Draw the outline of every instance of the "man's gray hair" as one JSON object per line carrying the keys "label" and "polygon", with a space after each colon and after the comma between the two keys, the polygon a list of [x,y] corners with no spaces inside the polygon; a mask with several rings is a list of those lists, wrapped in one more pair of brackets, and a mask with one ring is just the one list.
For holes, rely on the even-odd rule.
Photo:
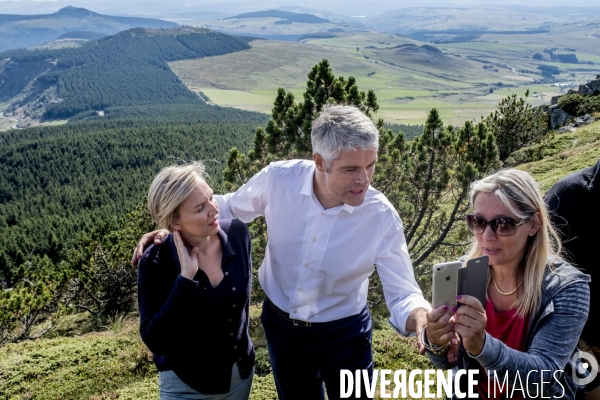
{"label": "man's gray hair", "polygon": [[367,150],[378,150],[379,142],[379,132],[377,128],[368,116],[363,113],[360,109],[354,106],[342,105],[326,105],[312,124],[311,135],[313,154],[318,154],[325,160],[327,172],[330,170],[332,162],[339,157],[340,152],[346,151]]}

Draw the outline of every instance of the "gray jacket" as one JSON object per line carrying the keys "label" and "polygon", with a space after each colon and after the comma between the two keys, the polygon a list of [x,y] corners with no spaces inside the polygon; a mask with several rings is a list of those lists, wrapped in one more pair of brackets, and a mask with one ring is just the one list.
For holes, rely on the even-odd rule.
{"label": "gray jacket", "polygon": [[[527,399],[528,393],[533,397],[542,398],[541,390],[545,398],[560,398],[564,400],[575,399],[583,394],[582,388],[572,379],[572,371],[575,365],[572,359],[577,350],[578,340],[588,316],[589,304],[589,285],[590,277],[576,269],[566,262],[560,262],[551,273],[547,270],[543,280],[541,304],[537,313],[531,317],[525,340],[524,352],[512,349],[499,340],[486,333],[484,348],[478,356],[471,357],[461,345],[458,360],[450,365],[446,356],[435,356],[428,351],[427,355],[437,368],[446,369],[453,368],[453,378],[459,369],[477,369],[481,366],[488,371],[495,371],[500,383],[508,370],[508,382],[512,385],[518,372]],[[462,375],[459,383],[462,392],[467,393],[468,382],[465,375]],[[543,370],[544,386],[540,384]],[[524,393],[516,390],[514,396]],[[552,375],[559,370],[564,371],[556,373],[556,380]],[[454,392],[453,398],[458,398]]]}

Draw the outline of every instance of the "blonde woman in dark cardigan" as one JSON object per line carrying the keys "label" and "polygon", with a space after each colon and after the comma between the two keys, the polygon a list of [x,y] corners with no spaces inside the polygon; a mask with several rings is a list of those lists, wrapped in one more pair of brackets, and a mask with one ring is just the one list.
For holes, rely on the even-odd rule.
{"label": "blonde woman in dark cardigan", "polygon": [[163,240],[162,246],[150,246],[144,253],[139,265],[138,294],[140,317],[140,331],[143,341],[153,353],[159,376],[160,396],[161,400],[182,399],[226,399],[245,400],[249,397],[253,375],[254,350],[248,332],[251,279],[250,236],[247,227],[238,220],[218,220],[218,206],[209,187],[204,179],[204,165],[197,163],[163,168],[155,178],[148,193],[148,207],[155,222],[173,233]]}

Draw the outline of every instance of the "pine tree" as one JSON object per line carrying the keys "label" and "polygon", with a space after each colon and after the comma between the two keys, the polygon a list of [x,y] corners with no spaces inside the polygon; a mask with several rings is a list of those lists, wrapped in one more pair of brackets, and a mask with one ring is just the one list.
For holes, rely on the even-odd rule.
{"label": "pine tree", "polygon": [[496,111],[490,114],[485,121],[489,128],[493,133],[496,138],[500,160],[504,163],[512,153],[519,149],[539,142],[548,133],[548,118],[547,113],[540,108],[531,106],[527,101],[529,94],[529,90],[527,90],[524,97],[517,98],[515,93],[501,100]]}

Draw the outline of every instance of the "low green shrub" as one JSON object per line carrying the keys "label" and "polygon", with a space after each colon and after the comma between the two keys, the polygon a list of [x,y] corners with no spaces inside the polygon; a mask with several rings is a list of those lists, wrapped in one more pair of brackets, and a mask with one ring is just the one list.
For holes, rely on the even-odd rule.
{"label": "low green shrub", "polygon": [[570,114],[575,116],[579,116],[590,113],[600,112],[600,94],[594,95],[582,95],[578,93],[572,93],[560,97],[557,104],[561,109]]}

